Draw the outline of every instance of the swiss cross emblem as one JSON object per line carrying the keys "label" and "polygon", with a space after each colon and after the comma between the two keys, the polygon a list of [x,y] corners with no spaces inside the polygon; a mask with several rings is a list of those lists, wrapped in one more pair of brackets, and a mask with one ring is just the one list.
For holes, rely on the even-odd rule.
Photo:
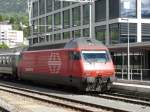
{"label": "swiss cross emblem", "polygon": [[49,58],[48,63],[49,69],[51,73],[59,73],[59,72],[61,68],[61,59],[59,53],[51,53]]}

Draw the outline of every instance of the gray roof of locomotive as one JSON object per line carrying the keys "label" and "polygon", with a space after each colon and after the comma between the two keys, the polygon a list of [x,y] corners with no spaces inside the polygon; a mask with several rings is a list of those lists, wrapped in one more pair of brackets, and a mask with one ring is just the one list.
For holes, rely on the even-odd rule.
{"label": "gray roof of locomotive", "polygon": [[86,37],[88,38],[83,37],[85,38],[78,38],[70,40],[68,43],[67,42],[64,48],[84,48],[97,47],[97,48],[102,47],[106,47],[102,42],[95,39],[90,38]]}

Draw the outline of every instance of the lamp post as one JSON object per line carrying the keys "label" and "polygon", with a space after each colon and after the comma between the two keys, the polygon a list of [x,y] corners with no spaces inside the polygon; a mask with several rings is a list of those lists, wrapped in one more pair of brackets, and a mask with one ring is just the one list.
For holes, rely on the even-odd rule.
{"label": "lamp post", "polygon": [[127,46],[128,50],[127,48],[128,54],[128,80],[130,80],[130,45],[129,32],[129,19],[127,19],[127,21],[128,27],[127,25],[128,29],[127,27],[128,31],[128,35],[127,33],[128,37],[128,48]]}
{"label": "lamp post", "polygon": [[92,38],[92,0],[90,0],[89,5],[90,3],[89,10],[89,17],[90,15],[89,20],[89,28],[90,32],[89,37]]}
{"label": "lamp post", "polygon": [[128,11],[126,10],[130,10],[130,6],[131,8],[130,3],[132,1],[128,0],[124,0],[124,8],[126,11],[126,18],[121,20],[125,20],[127,23],[127,50],[128,64],[127,66],[128,70],[128,80],[130,80],[130,43],[129,30],[129,24]]}

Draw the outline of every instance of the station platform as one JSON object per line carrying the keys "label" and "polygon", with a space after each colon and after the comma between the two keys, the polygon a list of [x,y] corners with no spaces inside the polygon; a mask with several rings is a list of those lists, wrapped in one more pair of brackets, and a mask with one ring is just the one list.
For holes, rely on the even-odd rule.
{"label": "station platform", "polygon": [[150,97],[150,81],[139,81],[125,80],[121,80],[117,79],[114,83],[113,81],[113,87],[111,88],[116,90],[123,91],[130,91],[136,93],[142,93],[149,94]]}

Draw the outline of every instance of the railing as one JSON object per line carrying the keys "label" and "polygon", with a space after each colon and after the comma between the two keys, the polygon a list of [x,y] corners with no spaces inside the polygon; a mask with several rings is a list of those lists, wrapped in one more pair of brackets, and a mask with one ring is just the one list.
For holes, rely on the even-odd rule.
{"label": "railing", "polygon": [[[145,75],[143,74],[146,74],[150,73],[150,69],[137,69],[133,68],[135,69],[130,68],[130,75],[129,79],[132,80],[134,80],[133,76],[134,77],[141,77],[139,78],[141,82],[142,80],[143,82],[143,79]],[[116,76],[121,76],[121,79],[123,79],[127,78],[128,74],[127,76],[128,73],[128,69],[126,68],[116,68]],[[150,75],[149,78],[150,80]]]}

